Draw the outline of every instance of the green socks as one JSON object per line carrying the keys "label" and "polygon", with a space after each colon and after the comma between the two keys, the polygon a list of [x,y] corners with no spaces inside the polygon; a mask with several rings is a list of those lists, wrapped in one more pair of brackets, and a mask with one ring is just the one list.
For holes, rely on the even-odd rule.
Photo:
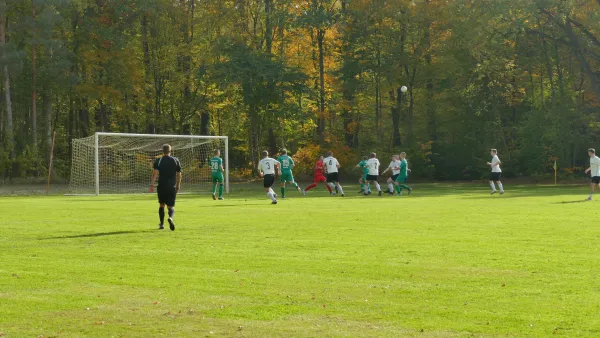
{"label": "green socks", "polygon": [[220,184],[219,187],[219,197],[222,197],[223,196],[224,184]]}
{"label": "green socks", "polygon": [[286,197],[285,196],[285,187],[281,187],[281,190],[282,198]]}
{"label": "green socks", "polygon": [[212,190],[213,196],[216,192],[217,184],[215,183],[213,183],[213,187]]}

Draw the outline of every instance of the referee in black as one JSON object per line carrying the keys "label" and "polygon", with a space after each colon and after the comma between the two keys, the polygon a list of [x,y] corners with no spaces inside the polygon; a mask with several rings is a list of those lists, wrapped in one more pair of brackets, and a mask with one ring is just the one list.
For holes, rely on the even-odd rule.
{"label": "referee in black", "polygon": [[150,192],[154,192],[154,184],[158,175],[158,183],[157,188],[158,200],[160,204],[159,213],[160,224],[159,225],[159,230],[164,229],[164,223],[165,213],[164,209],[166,205],[168,209],[168,222],[171,230],[175,231],[175,224],[173,220],[175,210],[174,210],[177,192],[179,191],[181,182],[182,175],[180,162],[177,158],[170,156],[171,152],[171,147],[168,143],[163,146],[163,156],[159,158],[154,162],[153,169],[154,169],[150,187]]}

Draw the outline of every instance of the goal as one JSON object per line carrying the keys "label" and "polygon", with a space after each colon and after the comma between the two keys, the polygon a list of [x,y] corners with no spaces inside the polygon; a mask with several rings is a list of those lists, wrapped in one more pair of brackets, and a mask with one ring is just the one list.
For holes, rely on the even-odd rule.
{"label": "goal", "polygon": [[109,133],[99,132],[91,136],[73,140],[72,149],[72,161],[69,194],[78,195],[124,194],[148,193],[155,159],[162,156],[162,145],[169,143],[172,147],[172,156],[177,157],[180,161],[183,173],[180,193],[189,193],[208,192],[212,186],[210,165],[209,160],[213,155],[214,149],[220,149],[223,160],[225,184],[225,190],[229,193],[228,136],[159,135],[143,134]]}

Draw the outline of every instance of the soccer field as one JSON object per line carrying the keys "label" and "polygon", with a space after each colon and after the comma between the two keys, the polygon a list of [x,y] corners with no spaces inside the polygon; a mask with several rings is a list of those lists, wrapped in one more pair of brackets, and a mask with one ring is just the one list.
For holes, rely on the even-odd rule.
{"label": "soccer field", "polygon": [[356,187],[348,187],[344,198],[327,196],[322,186],[305,198],[293,191],[277,205],[272,205],[257,183],[253,188],[233,186],[234,193],[224,201],[214,201],[208,196],[183,195],[177,200],[176,231],[157,230],[157,205],[154,195],[82,197],[2,197],[6,217],[0,230],[0,337],[156,337],[189,337],[212,336],[240,337],[407,336],[430,337],[467,336],[600,336],[600,278],[598,273],[600,228],[596,201],[578,203],[587,197],[587,187],[507,187],[506,196],[490,196],[486,185],[420,185],[411,196],[395,197],[358,196]]}

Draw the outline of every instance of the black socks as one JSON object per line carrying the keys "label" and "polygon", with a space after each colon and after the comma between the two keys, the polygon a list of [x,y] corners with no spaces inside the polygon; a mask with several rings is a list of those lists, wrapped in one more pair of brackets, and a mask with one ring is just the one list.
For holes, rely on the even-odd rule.
{"label": "black socks", "polygon": [[164,208],[160,207],[162,208],[159,208],[159,213],[160,225],[163,225],[164,223],[165,213]]}

